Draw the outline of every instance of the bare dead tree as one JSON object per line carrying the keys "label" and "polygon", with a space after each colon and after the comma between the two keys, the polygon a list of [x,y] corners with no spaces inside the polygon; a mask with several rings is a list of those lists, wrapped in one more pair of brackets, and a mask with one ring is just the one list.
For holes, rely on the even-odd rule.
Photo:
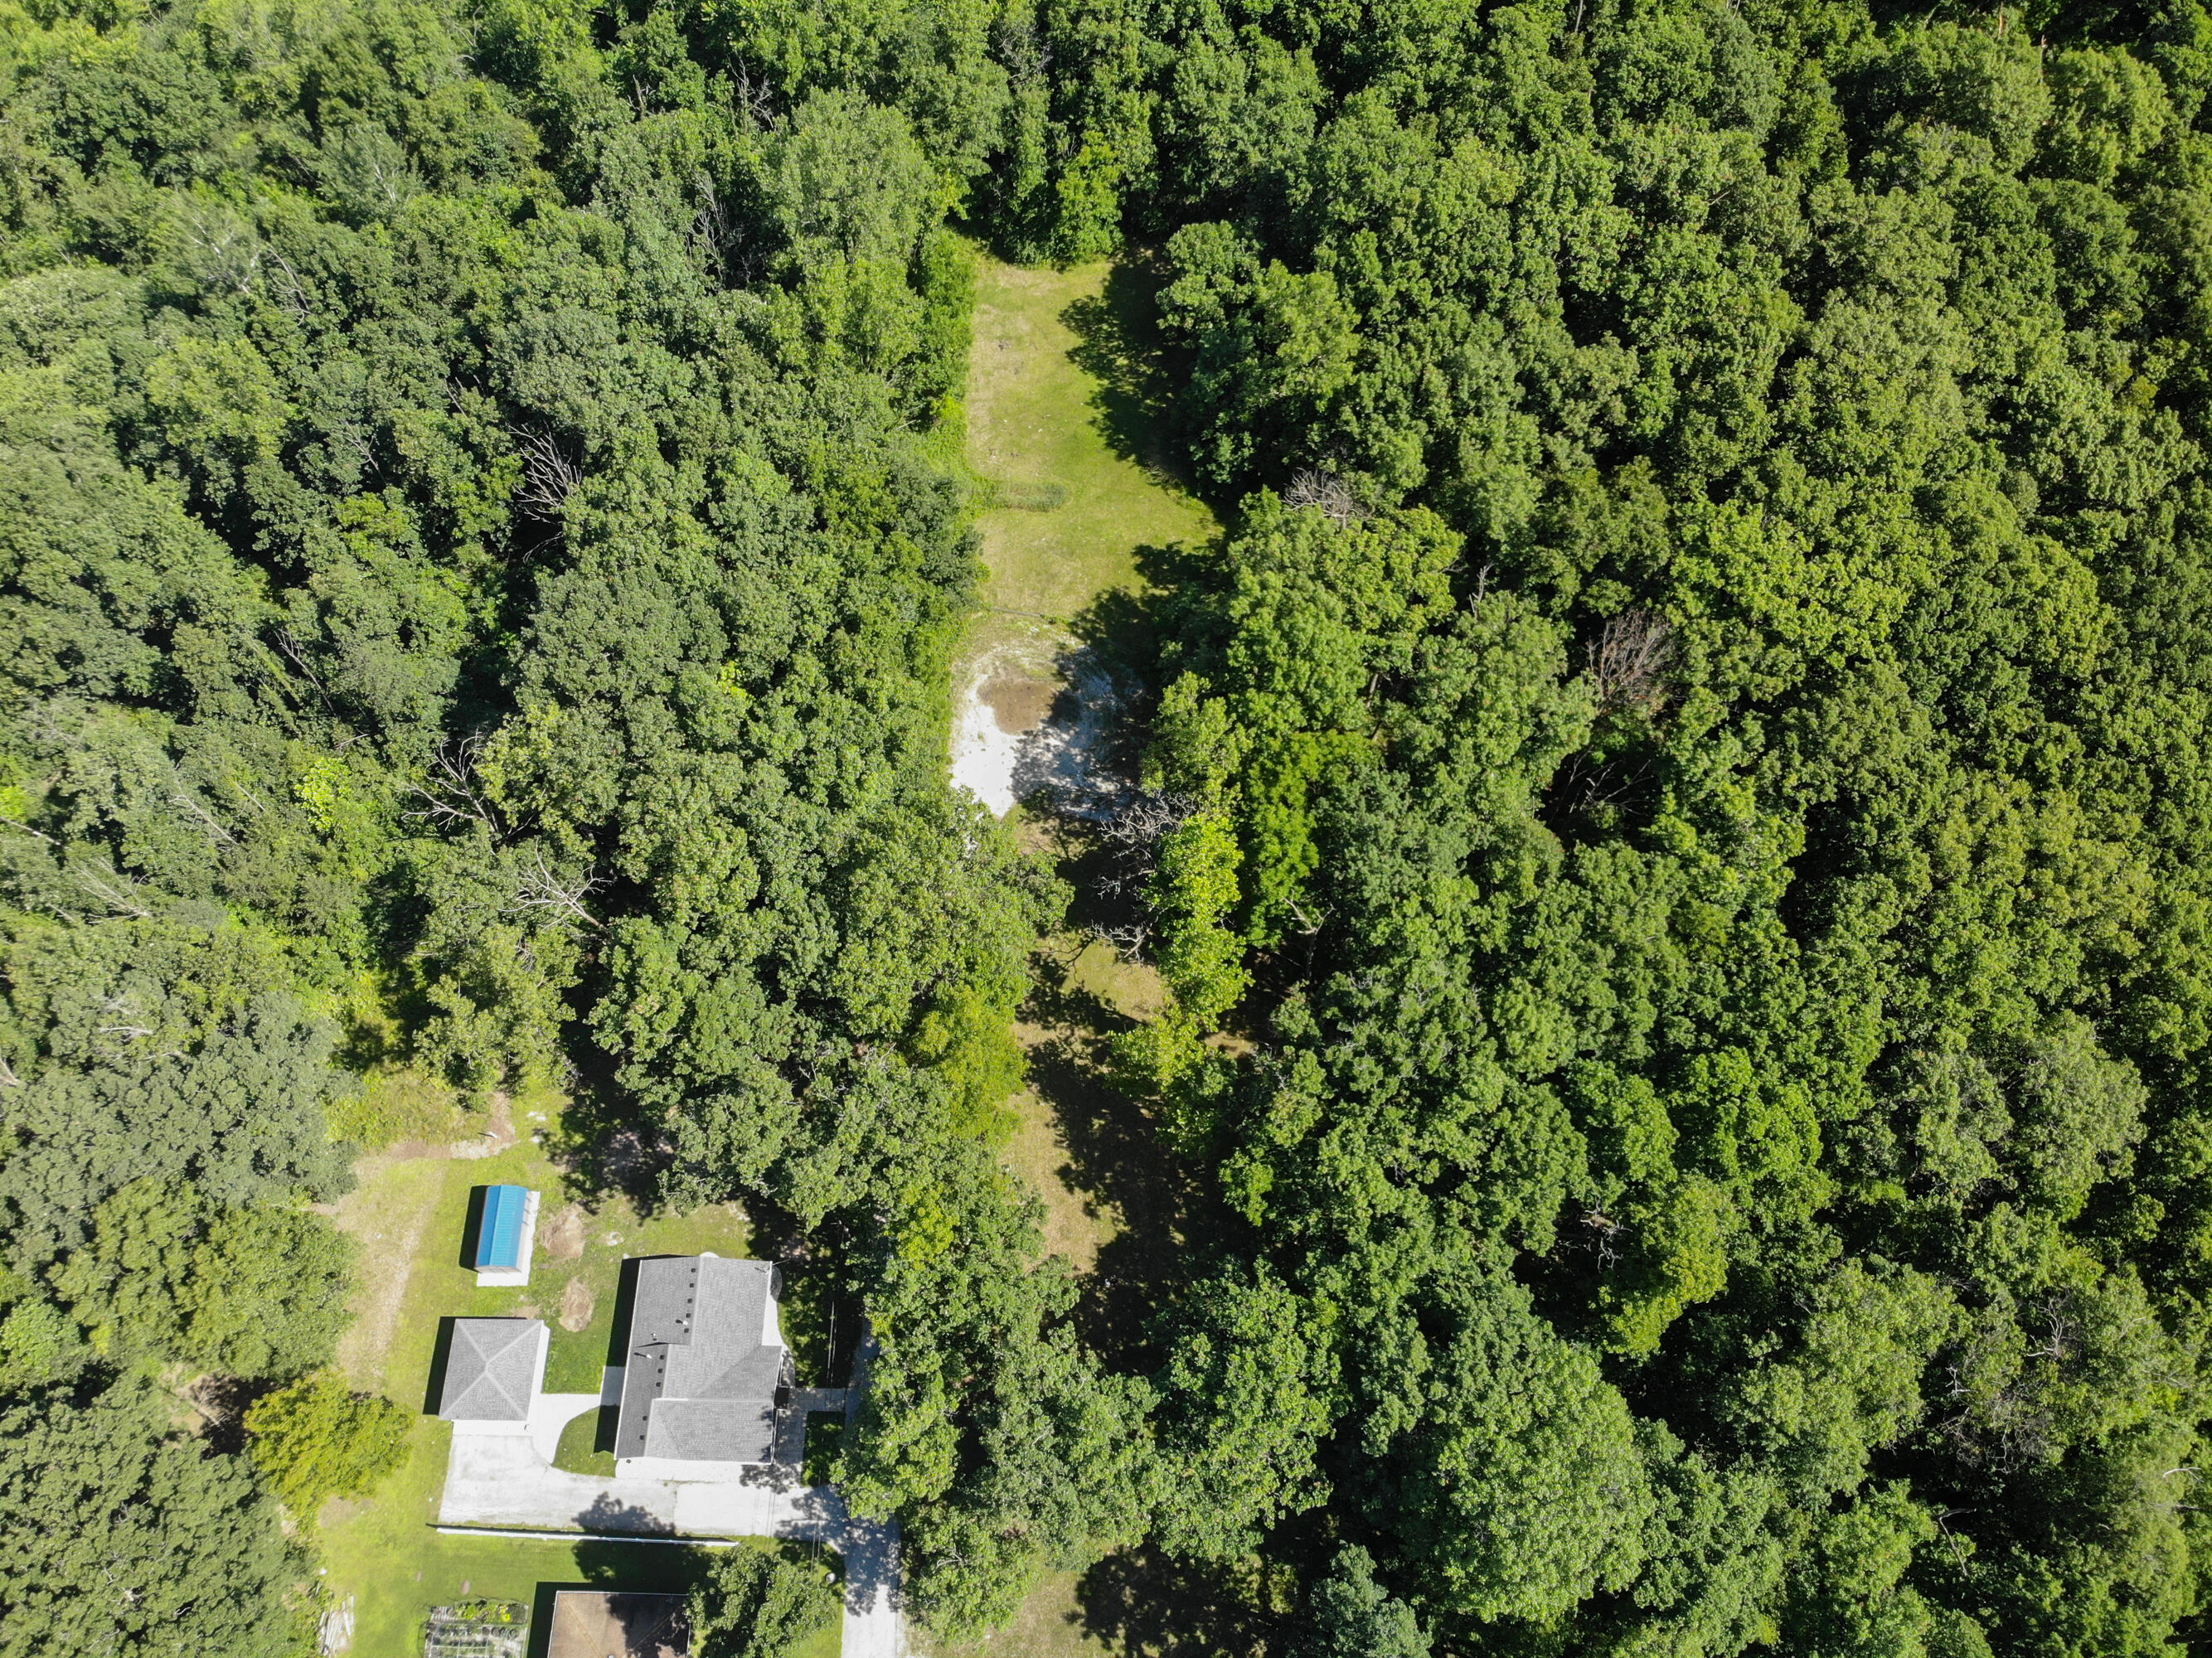
{"label": "bare dead tree", "polygon": [[153,912],[137,901],[141,889],[134,878],[119,871],[106,859],[92,859],[94,868],[82,864],[71,867],[67,872],[73,883],[114,912],[140,919],[152,919]]}
{"label": "bare dead tree", "polygon": [[1638,606],[1608,618],[1589,659],[1589,670],[1601,708],[1656,713],[1665,699],[1665,675],[1673,660],[1675,638],[1671,623],[1652,611]]}
{"label": "bare dead tree", "polygon": [[1629,1227],[1593,1207],[1581,1218],[1589,1248],[1595,1253],[1600,1270],[1607,1270],[1618,1262],[1630,1232]]}
{"label": "bare dead tree", "polygon": [[169,796],[171,803],[181,808],[198,823],[212,844],[235,845],[235,838],[228,829],[181,780],[178,779],[178,786]]}
{"label": "bare dead tree", "polygon": [[171,217],[173,242],[184,261],[206,287],[243,295],[249,290],[261,267],[263,249],[252,222],[222,203],[202,200],[183,203]]}
{"label": "bare dead tree", "polygon": [[274,268],[274,273],[268,277],[269,290],[302,324],[310,319],[313,307],[311,295],[295,268],[272,246],[264,250]]}
{"label": "bare dead tree", "polygon": [[373,475],[380,473],[380,464],[377,458],[374,446],[367,433],[357,425],[349,423],[333,434],[334,442],[352,453],[360,462],[365,472]]}
{"label": "bare dead tree", "polygon": [[1017,87],[1042,82],[1052,61],[1050,45],[1038,32],[1032,19],[1024,12],[1002,16],[993,28],[994,52]]}
{"label": "bare dead tree", "polygon": [[478,770],[486,740],[479,734],[442,742],[433,753],[422,782],[410,784],[410,792],[422,804],[404,815],[410,819],[427,822],[441,829],[458,829],[470,823],[480,824],[501,839],[506,833],[482,787]]}
{"label": "bare dead tree", "polygon": [[520,435],[517,446],[525,465],[525,480],[518,499],[526,510],[544,519],[560,519],[568,499],[584,480],[582,470],[549,434],[534,430]]}
{"label": "bare dead tree", "polygon": [[331,694],[307,659],[303,649],[288,628],[279,627],[273,630],[273,636],[279,650],[285,659],[328,701]]}
{"label": "bare dead tree", "polygon": [[1091,934],[1131,961],[1140,957],[1151,936],[1149,890],[1161,840],[1194,814],[1200,804],[1192,798],[1169,792],[1131,790],[1093,818],[1109,855],[1106,867],[1093,888],[1100,898],[1128,907],[1126,918],[1091,926]]}
{"label": "bare dead tree", "polygon": [[1134,961],[1141,957],[1150,936],[1151,930],[1148,920],[1139,919],[1135,920],[1097,925],[1091,929],[1091,936],[1108,944],[1126,960]]}
{"label": "bare dead tree", "polygon": [[1340,524],[1368,518],[1369,512],[1349,485],[1334,474],[1322,469],[1303,469],[1293,475],[1282,496],[1285,505],[1296,508],[1316,507]]}
{"label": "bare dead tree", "polygon": [[744,120],[764,130],[773,131],[780,125],[780,117],[775,107],[773,89],[765,78],[756,80],[745,66],[740,63],[734,70],[732,79],[732,100],[734,111]]}
{"label": "bare dead tree", "polygon": [[20,1088],[26,1085],[14,1071],[5,1054],[0,1052],[0,1088]]}
{"label": "bare dead tree", "polygon": [[1110,868],[1098,884],[1098,891],[1110,898],[1139,896],[1152,876],[1159,841],[1197,812],[1199,802],[1188,797],[1168,792],[1133,791],[1110,812],[1097,820],[1100,835],[1114,854]]}
{"label": "bare dead tree", "polygon": [[703,170],[695,176],[694,187],[699,203],[686,238],[696,253],[725,287],[749,287],[759,274],[759,253],[747,235],[744,221]]}
{"label": "bare dead tree", "polygon": [[541,849],[532,847],[530,866],[522,872],[507,914],[520,914],[536,910],[549,910],[563,919],[577,920],[598,931],[602,926],[584,907],[584,901],[606,884],[605,878],[591,872],[574,879],[560,877],[546,864]]}

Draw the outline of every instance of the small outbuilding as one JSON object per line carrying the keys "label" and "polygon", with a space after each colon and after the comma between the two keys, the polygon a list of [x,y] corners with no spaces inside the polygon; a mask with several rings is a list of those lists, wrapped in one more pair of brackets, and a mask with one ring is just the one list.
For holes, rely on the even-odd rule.
{"label": "small outbuilding", "polygon": [[541,1391],[550,1343],[550,1329],[541,1319],[507,1318],[455,1318],[440,1396],[439,1416],[457,1423],[526,1423],[533,1400]]}
{"label": "small outbuilding", "polygon": [[540,1195],[536,1191],[514,1185],[494,1185],[486,1188],[477,1234],[475,1263],[479,1287],[527,1285],[530,1278]]}

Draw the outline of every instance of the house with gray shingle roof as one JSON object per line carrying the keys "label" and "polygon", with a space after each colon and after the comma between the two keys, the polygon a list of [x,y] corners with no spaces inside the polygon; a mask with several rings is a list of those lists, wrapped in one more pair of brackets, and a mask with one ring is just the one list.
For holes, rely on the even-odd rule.
{"label": "house with gray shingle roof", "polygon": [[769,1263],[702,1256],[647,1258],[638,1262],[616,1436],[615,1456],[747,1464],[771,1461],[780,1391],[789,1387],[793,1369],[777,1321],[781,1274]]}
{"label": "house with gray shingle roof", "polygon": [[542,1320],[509,1317],[456,1318],[452,1322],[452,1339],[441,1389],[439,1416],[457,1422],[525,1422],[533,1400],[541,1390],[550,1333]]}

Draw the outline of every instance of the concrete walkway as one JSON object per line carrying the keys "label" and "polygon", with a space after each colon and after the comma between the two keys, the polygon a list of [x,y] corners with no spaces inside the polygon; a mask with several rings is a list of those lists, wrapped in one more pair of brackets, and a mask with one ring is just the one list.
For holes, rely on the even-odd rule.
{"label": "concrete walkway", "polygon": [[788,1403],[777,1418],[774,1456],[775,1462],[795,1468],[803,1467],[808,1418],[815,1414],[832,1414],[851,1418],[848,1388],[794,1388]]}

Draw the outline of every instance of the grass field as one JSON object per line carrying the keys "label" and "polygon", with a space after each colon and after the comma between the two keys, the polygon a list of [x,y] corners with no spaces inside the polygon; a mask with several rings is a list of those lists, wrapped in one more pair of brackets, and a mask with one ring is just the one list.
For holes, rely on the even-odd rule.
{"label": "grass field", "polygon": [[[1130,269],[1100,262],[1062,270],[1016,267],[980,254],[967,409],[969,465],[1005,498],[1033,504],[991,509],[981,516],[986,608],[970,623],[955,694],[984,696],[994,710],[1043,710],[1060,685],[1059,659],[1110,618],[1117,597],[1144,590],[1143,550],[1207,538],[1218,529],[1211,513],[1171,476],[1156,416],[1158,364],[1148,342],[1148,298]],[[1157,976],[1074,936],[1043,941],[1036,963],[1044,993],[1018,1033],[1039,1062],[1035,1084],[1012,1102],[1020,1123],[1005,1149],[1005,1161],[1046,1198],[1046,1245],[1088,1271],[1125,1218],[1077,1173],[1072,1119],[1091,1110],[1048,1096],[1081,1088],[1101,1024],[1158,1011]]]}
{"label": "grass field", "polygon": [[[543,1315],[552,1329],[546,1384],[549,1392],[597,1392],[611,1352],[622,1260],[625,1256],[702,1252],[744,1256],[750,1240],[745,1216],[733,1206],[716,1206],[684,1216],[641,1216],[620,1196],[576,1203],[535,1132],[557,1145],[560,1101],[527,1101],[515,1108],[523,1137],[510,1150],[483,1159],[373,1155],[360,1163],[358,1187],[338,1206],[338,1223],[358,1243],[356,1321],[341,1350],[341,1363],[357,1386],[378,1390],[418,1412],[408,1463],[367,1502],[330,1503],[319,1521],[328,1588],[335,1600],[354,1600],[356,1658],[414,1658],[427,1609],[473,1594],[538,1603],[541,1615],[559,1586],[672,1590],[687,1586],[708,1557],[681,1546],[582,1540],[571,1543],[441,1535],[434,1529],[451,1436],[450,1426],[428,1413],[430,1371],[442,1316]],[[473,1190],[496,1181],[521,1184],[541,1192],[538,1245],[530,1286],[479,1290],[462,1258]],[[583,1467],[610,1461],[587,1438],[562,1450]],[[805,1658],[835,1658],[839,1642],[834,1627]]]}
{"label": "grass field", "polygon": [[[981,515],[982,556],[988,571],[983,601],[1012,621],[1042,621],[1066,629],[1111,589],[1139,587],[1139,548],[1206,538],[1216,530],[1212,517],[1171,477],[1145,392],[1152,360],[1143,346],[1146,301],[1139,288],[1115,267],[1100,262],[1065,270],[1019,268],[980,255],[967,408],[969,462],[1006,501],[1026,503],[989,509]],[[975,630],[985,641],[1003,629],[988,612]]]}
{"label": "grass field", "polygon": [[970,625],[954,690],[971,690],[979,674],[1052,683],[1054,663],[1108,594],[1142,589],[1141,549],[1207,538],[1216,528],[1210,513],[1170,474],[1146,386],[1154,364],[1144,344],[1146,299],[1125,270],[1101,262],[1061,270],[1014,267],[980,253],[967,403],[968,461],[1003,503],[981,514],[981,554],[988,573],[981,610]]}

